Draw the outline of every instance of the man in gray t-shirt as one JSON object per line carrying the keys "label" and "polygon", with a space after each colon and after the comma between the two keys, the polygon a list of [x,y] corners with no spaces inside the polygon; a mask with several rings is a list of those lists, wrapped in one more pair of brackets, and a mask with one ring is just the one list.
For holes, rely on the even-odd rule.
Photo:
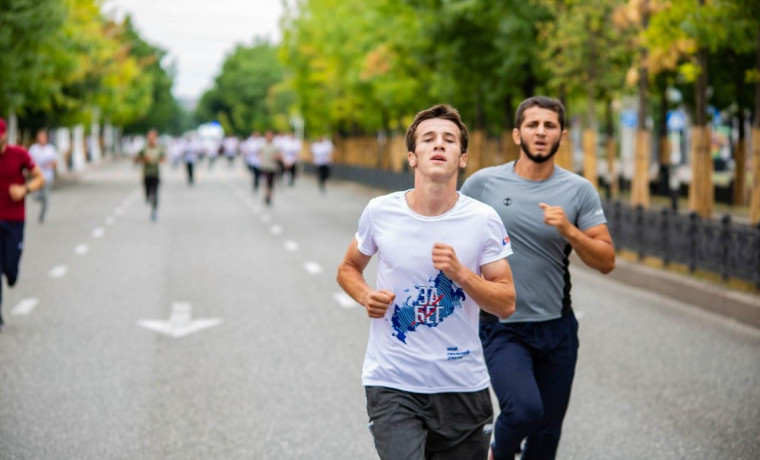
{"label": "man in gray t-shirt", "polygon": [[512,459],[523,439],[527,438],[523,459],[554,459],[559,441],[562,423],[569,401],[578,348],[577,323],[572,311],[570,295],[569,254],[574,249],[583,262],[605,274],[614,269],[615,253],[598,193],[587,180],[554,164],[554,157],[564,133],[564,108],[558,100],[537,95],[522,102],[517,111],[513,139],[522,149],[517,161],[475,172],[462,186],[461,193],[490,205],[497,211],[509,233],[514,253],[510,258],[516,290],[516,312],[505,321],[481,312],[481,339],[494,390],[499,400],[501,412],[496,424],[492,454],[495,459]]}

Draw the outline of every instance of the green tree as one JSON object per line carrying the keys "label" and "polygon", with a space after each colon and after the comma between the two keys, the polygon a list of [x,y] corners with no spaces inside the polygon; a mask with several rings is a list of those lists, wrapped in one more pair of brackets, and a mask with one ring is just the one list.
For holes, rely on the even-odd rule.
{"label": "green tree", "polygon": [[275,114],[271,112],[267,101],[272,88],[284,78],[284,67],[278,60],[276,47],[267,41],[257,39],[252,46],[238,45],[235,49],[225,60],[212,88],[201,96],[195,117],[200,121],[218,120],[227,132],[245,135],[255,129],[259,130],[275,128]]}

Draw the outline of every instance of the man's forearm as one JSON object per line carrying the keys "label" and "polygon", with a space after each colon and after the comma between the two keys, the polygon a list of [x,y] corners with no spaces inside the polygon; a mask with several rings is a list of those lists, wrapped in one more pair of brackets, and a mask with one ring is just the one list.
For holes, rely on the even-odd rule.
{"label": "man's forearm", "polygon": [[36,191],[40,189],[44,186],[45,182],[44,176],[40,175],[35,177],[34,177],[26,183],[26,185],[27,189],[31,192]]}
{"label": "man's forearm", "polygon": [[516,298],[514,286],[506,281],[489,281],[474,273],[470,272],[460,284],[463,289],[480,308],[503,319],[508,317],[515,311],[515,300]]}
{"label": "man's forearm", "polygon": [[345,292],[361,305],[365,306],[365,299],[370,288],[363,277],[363,274],[354,267],[344,262],[339,266],[337,278],[337,282]]}
{"label": "man's forearm", "polygon": [[575,226],[574,229],[566,238],[583,262],[588,266],[599,271],[604,274],[611,272],[615,266],[615,252],[614,247],[611,242],[599,239],[592,238],[585,234]]}

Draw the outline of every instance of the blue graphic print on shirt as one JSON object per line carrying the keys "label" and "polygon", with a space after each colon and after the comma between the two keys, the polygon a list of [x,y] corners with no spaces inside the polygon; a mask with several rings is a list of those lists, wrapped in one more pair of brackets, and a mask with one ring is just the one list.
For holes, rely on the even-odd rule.
{"label": "blue graphic print on shirt", "polygon": [[[407,334],[416,330],[418,326],[436,327],[448,317],[453,314],[456,308],[461,308],[461,303],[466,297],[463,290],[455,285],[441,270],[436,277],[429,279],[429,284],[425,286],[417,285],[413,288],[414,292],[406,298],[403,306],[394,305],[394,310],[391,320],[394,334],[401,342],[406,343]],[[409,292],[413,290],[408,289],[404,292]]]}

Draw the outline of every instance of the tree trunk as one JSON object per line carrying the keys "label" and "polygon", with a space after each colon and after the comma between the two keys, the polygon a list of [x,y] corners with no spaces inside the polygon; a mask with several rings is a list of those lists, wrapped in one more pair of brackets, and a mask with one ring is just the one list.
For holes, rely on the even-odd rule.
{"label": "tree trunk", "polygon": [[[752,145],[753,155],[752,159],[753,165],[753,182],[751,191],[750,206],[750,219],[753,224],[760,224],[760,81],[755,82],[755,105],[752,136]],[[757,40],[757,48],[756,71],[760,72],[760,31],[758,31]]]}
{"label": "tree trunk", "polygon": [[512,130],[517,127],[514,124],[514,109],[511,96],[506,95],[503,102],[505,124],[502,139],[502,153],[504,162],[508,162],[516,160],[519,158],[520,148],[512,139]]}
{"label": "tree trunk", "polygon": [[665,82],[661,81],[659,85],[661,102],[660,109],[660,114],[657,127],[658,139],[659,176],[660,180],[659,187],[659,193],[663,195],[668,195],[670,189],[669,185],[670,179],[670,144],[668,136],[667,114],[668,116],[667,85]]}
{"label": "tree trunk", "polygon": [[[649,133],[646,126],[646,122],[648,106],[648,87],[649,83],[648,66],[648,53],[646,48],[642,46],[640,50],[640,60],[638,80],[638,115],[636,141],[634,157],[634,174],[632,182],[631,199],[631,204],[635,206],[640,205],[647,209],[649,205]],[[644,31],[648,26],[649,16],[649,8],[648,1],[644,0],[641,5],[642,13],[642,27]]]}
{"label": "tree trunk", "polygon": [[597,134],[595,129],[590,128],[583,131],[583,146],[584,156],[583,173],[585,178],[590,181],[595,188],[598,187],[597,168]]}
{"label": "tree trunk", "polygon": [[568,133],[567,136],[563,137],[558,151],[555,157],[555,164],[570,171],[575,171],[573,162],[571,145],[569,121],[570,119],[569,112],[566,101],[566,89],[563,84],[559,89],[559,98],[565,108],[565,129]]}
{"label": "tree trunk", "polygon": [[644,129],[639,129],[636,133],[636,139],[634,157],[634,173],[631,196],[631,204],[635,206],[641,205],[645,208],[649,207],[650,200],[649,185],[649,152],[650,134],[648,130]]}
{"label": "tree trunk", "polygon": [[614,135],[614,125],[612,101],[611,98],[607,101],[606,108],[606,155],[608,167],[609,181],[609,192],[608,197],[615,200],[619,194],[619,180],[616,165],[616,156],[617,147]]}
{"label": "tree trunk", "polygon": [[745,202],[746,174],[746,153],[747,147],[746,143],[745,122],[745,114],[743,109],[739,110],[739,121],[738,138],[734,155],[735,169],[735,174],[733,184],[733,206],[743,206]]}
{"label": "tree trunk", "polygon": [[714,205],[714,193],[712,177],[713,166],[710,149],[711,145],[710,129],[707,125],[706,100],[707,94],[707,52],[706,48],[700,48],[697,53],[697,59],[700,70],[696,84],[695,125],[693,129],[691,162],[692,168],[692,176],[689,199],[689,209],[696,212],[703,218],[711,218]]}

